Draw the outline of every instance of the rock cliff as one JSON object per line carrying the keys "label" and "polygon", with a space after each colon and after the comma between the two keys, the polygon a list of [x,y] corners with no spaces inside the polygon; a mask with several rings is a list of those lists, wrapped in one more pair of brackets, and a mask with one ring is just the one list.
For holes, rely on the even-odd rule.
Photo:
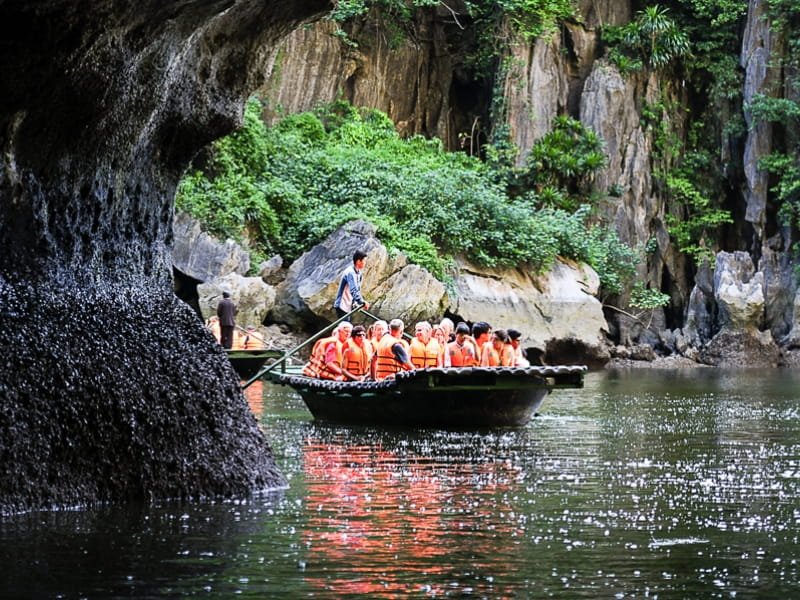
{"label": "rock cliff", "polygon": [[[631,2],[580,0],[576,16],[552,36],[529,40],[510,38],[505,56],[495,65],[494,82],[470,82],[464,75],[464,54],[475,43],[468,30],[459,32],[445,11],[429,9],[416,14],[411,33],[391,49],[376,13],[348,31],[355,40],[376,40],[354,49],[331,35],[331,23],[296,32],[272,55],[264,94],[276,112],[304,110],[339,97],[386,111],[404,132],[440,136],[452,150],[462,141],[480,143],[480,133],[507,127],[521,166],[533,144],[550,130],[553,116],[568,114],[603,136],[609,163],[593,182],[601,218],[613,226],[623,241],[649,249],[640,266],[638,279],[671,296],[668,308],[656,311],[649,331],[617,311],[607,312],[613,339],[619,342],[644,342],[669,351],[659,340],[660,332],[687,329],[685,339],[693,339],[696,353],[723,327],[714,309],[701,318],[708,322],[696,329],[702,269],[676,247],[667,227],[670,218],[687,219],[691,213],[666,191],[663,176],[675,166],[677,158],[664,150],[664,132],[678,140],[688,139],[694,113],[710,101],[703,82],[691,82],[679,68],[622,75],[607,58],[600,36],[602,26],[629,24],[641,6]],[[796,139],[798,134],[754,118],[747,106],[759,94],[798,102],[787,34],[775,31],[766,16],[770,6],[762,0],[749,0],[737,41],[742,86],[706,116],[717,146],[712,158],[723,179],[711,200],[734,216],[735,223],[714,232],[702,241],[713,253],[747,251],[763,278],[765,300],[760,331],[768,330],[777,341],[796,337],[794,301],[797,291],[790,246],[797,238],[796,231],[784,226],[770,198],[770,178],[758,161],[775,148],[776,140]],[[606,300],[629,312],[628,295]],[[728,126],[741,118],[747,130],[739,132]],[[503,107],[488,120],[493,101]],[[448,6],[463,15],[463,6],[457,2]],[[661,128],[653,127],[653,109]]]}
{"label": "rock cliff", "polygon": [[92,502],[244,493],[282,483],[266,442],[244,400],[229,364],[195,315],[173,295],[171,281],[172,203],[177,182],[192,156],[208,142],[232,130],[241,117],[245,97],[261,83],[270,49],[302,22],[331,8],[324,0],[222,0],[114,2],[108,0],[0,2],[0,311],[4,324],[0,336],[4,356],[0,368],[0,511]]}

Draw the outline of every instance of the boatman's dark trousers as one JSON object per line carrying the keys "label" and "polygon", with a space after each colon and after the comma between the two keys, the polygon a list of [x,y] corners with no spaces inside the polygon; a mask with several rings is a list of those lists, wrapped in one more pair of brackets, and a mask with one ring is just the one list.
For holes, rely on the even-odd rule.
{"label": "boatman's dark trousers", "polygon": [[220,326],[220,341],[223,348],[227,349],[231,349],[233,344],[234,328],[233,326]]}

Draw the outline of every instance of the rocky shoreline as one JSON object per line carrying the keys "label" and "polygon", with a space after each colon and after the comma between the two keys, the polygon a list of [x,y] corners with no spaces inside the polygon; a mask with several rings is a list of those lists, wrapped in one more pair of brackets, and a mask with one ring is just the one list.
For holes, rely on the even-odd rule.
{"label": "rocky shoreline", "polygon": [[203,232],[201,225],[184,214],[176,218],[174,264],[177,280],[189,276],[200,283],[184,299],[195,306],[204,319],[213,313],[223,290],[230,291],[239,308],[239,322],[256,328],[270,347],[290,349],[337,317],[331,309],[339,277],[357,248],[368,252],[363,291],[372,304],[370,312],[385,318],[401,317],[409,326],[420,319],[436,322],[443,317],[470,322],[483,320],[498,328],[515,327],[523,332],[522,345],[533,364],[586,364],[593,368],[685,368],[714,366],[740,368],[771,368],[800,365],[800,346],[793,309],[786,322],[795,323],[779,343],[763,323],[767,304],[763,274],[756,272],[747,253],[718,253],[714,272],[707,268],[693,294],[683,326],[672,330],[663,325],[663,315],[653,314],[648,328],[641,321],[622,316],[612,321],[598,298],[600,280],[590,267],[560,260],[547,275],[534,275],[523,268],[490,270],[460,261],[450,286],[446,287],[423,268],[409,263],[403,255],[391,256],[378,239],[371,224],[359,220],[348,223],[286,268],[279,256],[261,265],[259,276],[246,276],[250,264],[246,250],[229,240],[219,242]]}

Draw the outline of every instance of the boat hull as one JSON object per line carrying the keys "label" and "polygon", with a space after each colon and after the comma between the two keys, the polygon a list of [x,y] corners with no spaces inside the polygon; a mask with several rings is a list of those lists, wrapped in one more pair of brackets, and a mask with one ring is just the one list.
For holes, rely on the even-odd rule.
{"label": "boat hull", "polygon": [[272,380],[290,386],[298,392],[316,420],[341,423],[410,426],[469,427],[521,426],[529,422],[552,389],[559,387],[581,387],[584,367],[484,368],[423,369],[399,374],[396,380],[386,380],[378,382],[333,382],[287,374],[275,374]]}
{"label": "boat hull", "polygon": [[241,380],[246,380],[256,375],[268,360],[274,360],[283,356],[282,351],[267,349],[239,349],[235,350],[227,350],[226,353],[234,369]]}

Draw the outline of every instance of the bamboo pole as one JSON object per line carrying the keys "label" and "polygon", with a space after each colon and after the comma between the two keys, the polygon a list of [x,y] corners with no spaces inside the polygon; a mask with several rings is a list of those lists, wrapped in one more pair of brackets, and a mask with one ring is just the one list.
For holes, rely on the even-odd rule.
{"label": "bamboo pole", "polygon": [[[368,317],[373,319],[374,320],[383,320],[379,317],[371,313],[367,310],[362,308],[361,312]],[[410,340],[415,336],[413,336],[404,330],[403,335],[403,336]]]}

